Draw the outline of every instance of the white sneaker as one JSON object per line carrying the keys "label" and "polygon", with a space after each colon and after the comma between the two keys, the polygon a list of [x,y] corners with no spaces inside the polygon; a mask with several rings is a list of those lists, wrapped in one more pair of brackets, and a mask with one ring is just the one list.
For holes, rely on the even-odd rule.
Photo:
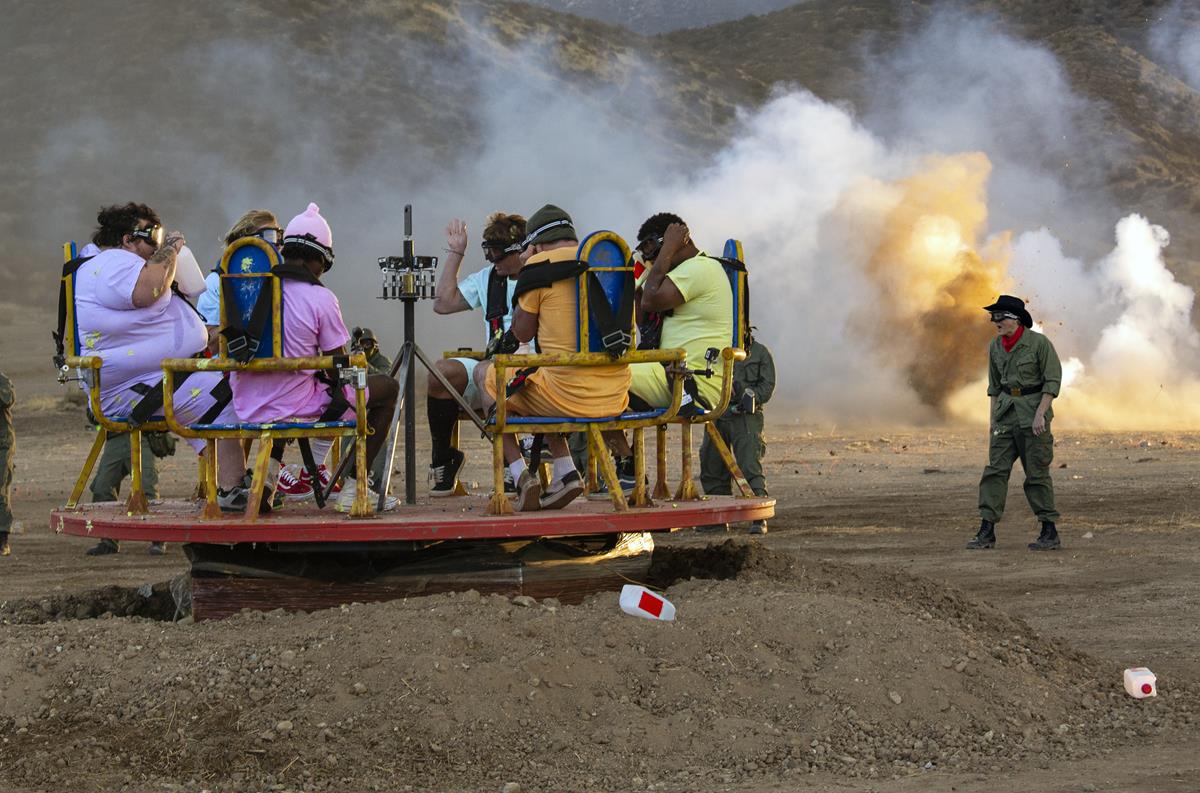
{"label": "white sneaker", "polygon": [[[352,508],[356,498],[357,480],[347,477],[335,503],[335,509],[340,512],[349,512]],[[398,499],[388,494],[382,511],[393,511],[398,505]],[[368,498],[373,508],[377,507],[379,499],[379,494],[373,490],[368,490]]]}

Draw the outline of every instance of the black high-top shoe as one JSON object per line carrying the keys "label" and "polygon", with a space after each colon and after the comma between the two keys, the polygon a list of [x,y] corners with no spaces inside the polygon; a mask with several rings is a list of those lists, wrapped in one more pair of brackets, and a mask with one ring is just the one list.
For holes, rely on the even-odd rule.
{"label": "black high-top shoe", "polygon": [[996,542],[995,527],[995,523],[987,520],[981,520],[981,525],[976,535],[965,546],[968,550],[989,549],[994,548]]}
{"label": "black high-top shoe", "polygon": [[1029,550],[1033,551],[1056,550],[1061,548],[1061,543],[1056,528],[1055,523],[1048,521],[1042,521],[1041,528],[1038,538],[1027,546]]}

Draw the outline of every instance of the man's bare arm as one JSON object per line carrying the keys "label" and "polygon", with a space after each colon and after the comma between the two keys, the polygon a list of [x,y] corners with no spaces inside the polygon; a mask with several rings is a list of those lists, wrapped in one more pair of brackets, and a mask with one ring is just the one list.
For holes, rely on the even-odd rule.
{"label": "man's bare arm", "polygon": [[467,228],[463,221],[456,219],[451,221],[446,230],[447,246],[447,255],[436,286],[434,308],[435,313],[445,315],[470,310],[471,307],[458,288],[458,273],[465,254],[465,247],[467,243]]}
{"label": "man's bare arm", "polygon": [[667,277],[672,261],[681,248],[689,241],[687,227],[673,222],[667,229],[662,244],[648,275],[642,287],[641,308],[646,311],[662,312],[681,305],[686,301],[673,282]]}
{"label": "man's bare arm", "polygon": [[522,343],[528,342],[534,338],[537,332],[538,318],[538,314],[533,314],[526,311],[518,305],[514,311],[511,329],[515,337]]}
{"label": "man's bare arm", "polygon": [[140,308],[150,306],[160,298],[163,293],[169,289],[175,278],[178,253],[184,243],[184,237],[177,232],[172,232],[157,251],[146,262],[138,278],[131,296],[131,301],[135,307]]}

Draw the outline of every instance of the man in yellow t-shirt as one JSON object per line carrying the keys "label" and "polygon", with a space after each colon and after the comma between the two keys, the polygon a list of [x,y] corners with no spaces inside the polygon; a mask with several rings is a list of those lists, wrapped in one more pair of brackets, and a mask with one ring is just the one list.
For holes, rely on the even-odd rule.
{"label": "man in yellow t-shirt", "polygon": [[[518,279],[511,331],[521,343],[537,338],[539,353],[578,353],[578,275],[587,268],[575,259],[579,243],[569,214],[554,205],[545,205],[530,217],[523,255],[526,259]],[[528,376],[521,388],[506,399],[506,411],[515,415],[603,418],[619,415],[627,408],[631,374],[627,365],[591,367],[540,367]],[[504,435],[505,457],[518,488],[518,510],[559,509],[582,493],[582,481],[572,461],[567,445],[562,435],[547,435],[547,444],[553,460],[552,483],[543,495],[536,475],[528,470],[514,435]],[[495,402],[496,386],[491,363],[478,366],[474,374],[487,410]]]}
{"label": "man in yellow t-shirt", "polygon": [[[646,262],[654,262],[641,281],[640,311],[663,313],[660,349],[683,348],[690,368],[701,366],[708,348],[722,349],[731,345],[733,330],[733,300],[731,286],[721,263],[697,249],[683,220],[672,213],[659,213],[646,220],[639,231],[637,248]],[[669,406],[671,391],[664,366],[656,363],[640,363],[631,365],[632,375],[631,392],[635,409]],[[695,377],[697,397],[701,408],[711,408],[720,401],[721,375]],[[690,396],[685,393],[681,414],[696,412]]]}

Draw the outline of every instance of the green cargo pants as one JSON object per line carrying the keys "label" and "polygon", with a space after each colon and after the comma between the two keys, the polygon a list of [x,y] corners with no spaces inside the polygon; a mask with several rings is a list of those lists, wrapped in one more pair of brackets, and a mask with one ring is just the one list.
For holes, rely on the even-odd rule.
{"label": "green cargo pants", "polygon": [[[752,414],[727,414],[715,422],[716,429],[732,452],[748,483],[755,494],[761,496],[768,495],[762,464],[767,445],[763,439],[764,413],[758,412]],[[715,446],[705,430],[700,452],[700,476],[703,489],[706,495],[732,495],[732,478]]]}
{"label": "green cargo pants", "polygon": [[1050,466],[1053,460],[1053,438],[1048,421],[1046,431],[1039,436],[1034,436],[1030,427],[1020,427],[1013,424],[1003,424],[993,427],[989,449],[989,459],[981,477],[979,502],[981,519],[999,523],[1004,513],[1010,475],[1016,459],[1020,460],[1025,474],[1024,491],[1029,504],[1039,521],[1057,522],[1059,515],[1055,507],[1053,486],[1050,473]]}
{"label": "green cargo pants", "polygon": [[[96,465],[94,477],[90,487],[93,502],[118,501],[122,481],[132,473],[130,433],[110,433],[107,438],[100,458]],[[158,479],[156,459],[152,453],[144,433],[142,439],[142,468],[143,490],[148,499],[158,498]]]}
{"label": "green cargo pants", "polygon": [[11,530],[13,522],[13,515],[11,509],[11,486],[13,477],[15,446],[15,433],[13,429],[9,407],[0,402],[0,544]]}

